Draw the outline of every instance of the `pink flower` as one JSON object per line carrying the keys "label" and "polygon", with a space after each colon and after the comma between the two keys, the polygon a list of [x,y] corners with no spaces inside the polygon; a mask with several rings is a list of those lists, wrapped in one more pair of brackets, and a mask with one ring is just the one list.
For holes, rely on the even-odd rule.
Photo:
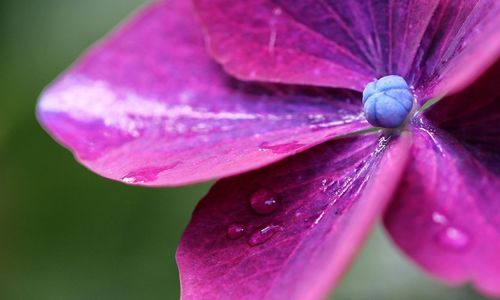
{"label": "pink flower", "polygon": [[[471,281],[484,294],[500,297],[500,90],[497,85],[500,77],[500,2],[493,0],[413,1],[225,0],[174,0],[154,2],[92,50],[42,94],[37,114],[44,127],[61,143],[73,151],[80,162],[101,176],[131,184],[150,186],[176,186],[222,178],[199,204],[180,243],[177,255],[184,299],[314,299],[324,297],[338,281],[379,216],[383,216],[385,226],[393,241],[423,269],[445,282],[456,285]],[[371,80],[393,74],[402,76],[413,88],[416,108],[405,125],[395,130],[374,129],[364,118],[360,93]],[[447,94],[436,104],[425,110],[431,99]]]}

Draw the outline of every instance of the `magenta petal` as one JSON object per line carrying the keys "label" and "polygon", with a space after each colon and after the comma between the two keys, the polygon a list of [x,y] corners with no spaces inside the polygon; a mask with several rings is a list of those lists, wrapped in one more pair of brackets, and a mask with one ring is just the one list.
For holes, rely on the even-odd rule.
{"label": "magenta petal", "polygon": [[484,294],[500,296],[500,157],[498,151],[500,143],[499,135],[489,137],[497,141],[490,147],[481,147],[481,144],[465,142],[427,124],[421,124],[414,131],[414,145],[412,151],[412,158],[398,193],[385,215],[385,224],[394,241],[414,260],[427,271],[451,284],[459,284],[470,281]]}
{"label": "magenta petal", "polygon": [[209,46],[214,56],[230,72],[240,78],[292,83],[333,86],[362,90],[365,84],[374,78],[390,74],[407,75],[421,40],[438,1],[344,1],[296,0],[262,1],[194,0],[207,32]]}
{"label": "magenta petal", "polygon": [[240,176],[222,180],[216,184],[198,206],[181,240],[177,255],[181,279],[183,299],[316,299],[326,296],[330,289],[335,285],[357,251],[373,224],[388,202],[404,168],[410,144],[409,136],[405,135],[388,142],[384,139],[378,140],[374,135],[339,140],[321,145],[267,168]]}
{"label": "magenta petal", "polygon": [[498,57],[500,49],[500,2],[495,0],[458,0],[440,1],[436,0],[420,1],[413,0],[337,1],[309,0],[258,0],[240,1],[218,0],[194,0],[203,24],[207,30],[208,44],[215,58],[230,72],[239,78],[281,82],[352,88],[361,91],[366,83],[374,78],[392,74],[401,75],[416,88],[422,103],[433,96],[460,89],[475,79]]}
{"label": "magenta petal", "polygon": [[500,57],[500,1],[494,0],[448,0],[441,1],[423,38],[413,66],[411,81],[416,88],[420,101],[425,101],[434,96],[440,96],[451,92],[455,92],[464,88],[471,83],[492,65]]}
{"label": "magenta petal", "polygon": [[359,103],[360,94],[347,92],[285,86],[241,83],[227,76],[206,54],[202,36],[194,19],[190,1],[177,0],[157,2],[148,7],[82,58],[75,66],[44,92],[38,107],[38,116],[45,128],[60,142],[72,150],[83,164],[102,176],[128,183],[156,186],[186,184],[235,174],[269,164],[336,136],[366,128]]}
{"label": "magenta petal", "polygon": [[208,47],[216,60],[222,64],[226,70],[240,79],[265,81],[353,88],[361,91],[364,83],[373,79],[373,72],[369,63],[363,58],[364,54],[352,38],[332,24],[318,24],[319,29],[308,23],[314,20],[325,23],[326,11],[317,11],[316,6],[309,9],[305,9],[316,1],[303,1],[299,3],[272,1],[263,1],[193,0],[206,30]]}
{"label": "magenta petal", "polygon": [[471,280],[485,294],[500,296],[500,203],[499,199],[500,191],[500,91],[497,86],[500,77],[500,63],[496,63],[480,79],[463,91],[443,99],[427,111],[427,117],[440,128],[423,123],[417,125],[411,163],[395,202],[386,213],[385,222],[388,229],[397,244],[410,256],[425,269],[448,282],[457,284]]}
{"label": "magenta petal", "polygon": [[500,78],[500,60],[499,60],[471,85],[461,92],[446,97],[433,106],[426,112],[426,116],[434,123],[462,141],[471,144],[498,152],[500,148],[500,90],[498,85]]}

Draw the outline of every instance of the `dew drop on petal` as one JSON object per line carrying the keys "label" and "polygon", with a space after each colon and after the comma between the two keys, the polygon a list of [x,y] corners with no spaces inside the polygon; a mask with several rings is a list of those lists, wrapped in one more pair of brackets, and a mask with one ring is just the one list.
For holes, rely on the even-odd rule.
{"label": "dew drop on petal", "polygon": [[244,225],[236,223],[232,223],[234,224],[230,224],[227,229],[227,234],[228,238],[233,239],[237,239],[241,237],[245,234],[246,229]]}
{"label": "dew drop on petal", "polygon": [[157,180],[160,173],[166,171],[170,170],[174,168],[180,164],[180,162],[176,162],[169,165],[161,166],[157,166],[141,168],[130,172],[121,178],[121,182],[128,184],[141,184],[153,182]]}
{"label": "dew drop on petal", "polygon": [[309,114],[307,117],[307,122],[311,125],[317,125],[323,123],[327,121],[326,116],[322,114]]}
{"label": "dew drop on petal", "polygon": [[265,215],[269,214],[273,212],[278,208],[280,204],[280,200],[278,195],[266,189],[260,189],[251,194],[250,199],[250,203],[252,210],[256,213],[261,215]]}
{"label": "dew drop on petal", "polygon": [[447,223],[447,219],[446,216],[439,212],[436,211],[432,213],[432,219],[434,223],[439,224],[445,224]]}
{"label": "dew drop on petal", "polygon": [[128,184],[142,184],[146,182],[147,181],[143,180],[139,177],[127,176],[125,176],[121,178],[122,182]]}
{"label": "dew drop on petal", "polygon": [[439,232],[437,236],[437,241],[440,246],[448,250],[455,251],[461,251],[465,249],[470,243],[470,239],[469,235],[464,232],[456,227],[448,226]]}
{"label": "dew drop on petal", "polygon": [[254,232],[250,237],[247,243],[251,246],[256,246],[264,243],[271,239],[276,233],[283,230],[283,227],[278,225],[268,225]]}
{"label": "dew drop on petal", "polygon": [[325,192],[327,192],[333,186],[336,184],[336,181],[332,179],[323,179],[321,182],[320,191]]}
{"label": "dew drop on petal", "polygon": [[301,148],[306,145],[300,143],[297,141],[292,141],[288,143],[276,144],[273,145],[268,142],[264,142],[259,145],[259,151],[270,151],[274,154],[282,154],[292,152],[297,150]]}

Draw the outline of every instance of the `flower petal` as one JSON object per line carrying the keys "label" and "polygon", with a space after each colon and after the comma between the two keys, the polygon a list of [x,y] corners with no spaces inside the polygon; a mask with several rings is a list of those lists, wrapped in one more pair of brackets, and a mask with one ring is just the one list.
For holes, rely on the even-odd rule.
{"label": "flower petal", "polygon": [[266,165],[334,137],[368,127],[357,102],[361,96],[357,93],[291,86],[247,84],[228,77],[206,54],[201,33],[196,24],[190,1],[177,0],[157,2],[148,7],[82,58],[75,66],[44,92],[38,107],[38,116],[44,127],[60,142],[72,150],[83,164],[97,173],[109,178],[132,184],[159,186],[186,184],[235,174]]}
{"label": "flower petal", "polygon": [[461,140],[478,145],[481,144],[483,148],[489,145],[492,150],[494,146],[498,146],[500,134],[500,104],[500,91],[498,84],[500,77],[500,59],[492,66],[477,80],[463,91],[443,98],[426,112],[426,117],[434,123]]}
{"label": "flower petal", "polygon": [[[464,107],[464,111],[478,113],[486,124],[494,124],[491,129],[475,137],[473,131],[444,131],[423,120],[414,130],[414,143],[411,162],[399,191],[385,215],[385,224],[394,241],[414,260],[422,267],[434,275],[451,284],[460,284],[471,280],[480,291],[486,294],[500,296],[500,204],[499,200],[500,186],[500,137],[498,127],[500,119],[500,104],[498,96],[490,106],[490,120],[480,106],[471,111]],[[474,101],[479,99],[467,99],[472,106],[476,106]],[[487,126],[477,126],[476,129],[487,129]],[[469,120],[468,125],[475,125]]]}
{"label": "flower petal", "polygon": [[[183,299],[316,299],[326,296],[332,286],[338,281],[395,189],[405,165],[410,143],[410,136],[404,135],[390,141],[371,135],[333,141],[319,146],[264,169],[218,182],[199,204],[181,240],[177,255],[178,264],[180,269]],[[268,210],[264,210],[262,205],[267,205]]]}
{"label": "flower petal", "polygon": [[462,88],[476,78],[498,57],[500,49],[500,2],[495,0],[458,0],[441,1],[437,0],[421,1],[417,0],[335,1],[313,0],[261,0],[241,1],[219,0],[194,0],[197,10],[206,29],[208,44],[215,58],[233,75],[245,79],[351,88],[361,91],[367,83],[373,79],[392,74],[403,76],[416,88],[419,98],[423,102],[436,95]]}
{"label": "flower petal", "polygon": [[500,57],[500,1],[492,0],[449,0],[441,1],[424,35],[413,65],[411,81],[416,88],[419,99],[424,102],[432,97],[458,91],[470,84],[489,68]]}
{"label": "flower petal", "polygon": [[367,83],[375,78],[390,74],[405,75],[417,50],[421,38],[436,6],[437,1],[375,1],[329,1],[315,0],[299,1],[295,0],[263,1],[194,0],[203,23],[207,30],[208,44],[214,56],[230,72],[239,78],[260,80],[351,88],[361,91]]}

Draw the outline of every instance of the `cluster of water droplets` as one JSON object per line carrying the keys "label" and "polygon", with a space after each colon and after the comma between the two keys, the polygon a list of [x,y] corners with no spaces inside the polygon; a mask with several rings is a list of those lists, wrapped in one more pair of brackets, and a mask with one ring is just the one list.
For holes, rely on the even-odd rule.
{"label": "cluster of water droplets", "polygon": [[[320,190],[325,193],[328,193],[328,199],[327,203],[321,203],[313,204],[317,213],[311,214],[309,210],[303,210],[299,209],[293,214],[297,218],[302,218],[304,221],[305,228],[312,228],[319,224],[325,216],[327,211],[349,190],[352,183],[363,170],[356,168],[355,175],[343,177],[343,180],[327,179],[322,180]],[[253,246],[260,245],[272,239],[274,235],[284,230],[284,226],[281,222],[269,221],[257,227],[240,221],[229,224],[226,229],[226,235],[229,240],[237,240],[246,237],[248,245]],[[249,195],[247,199],[248,206],[257,219],[261,217],[267,217],[277,212],[282,204],[282,195],[265,188],[260,188]],[[342,209],[338,209],[338,213],[342,213]]]}
{"label": "cluster of water droplets", "polygon": [[[279,207],[281,203],[281,200],[279,195],[267,189],[262,188],[252,193],[248,198],[250,208],[257,216],[266,216],[275,212]],[[277,233],[283,230],[283,226],[277,224],[271,223],[259,227],[254,231],[249,233],[248,242],[249,246],[256,246],[264,243],[272,238]],[[247,235],[247,226],[241,223],[232,223],[227,228],[227,237],[230,239],[235,240]]]}
{"label": "cluster of water droplets", "polygon": [[370,178],[370,168],[373,164],[375,159],[379,159],[380,155],[379,154],[384,151],[390,141],[390,137],[380,137],[377,145],[374,151],[367,157],[356,164],[352,170],[350,167],[348,172],[337,178],[324,178],[319,181],[319,191],[327,195],[328,201],[323,207],[318,208],[319,212],[313,216],[307,217],[304,221],[309,228],[316,226],[323,218],[328,210],[332,210],[333,213],[338,215],[344,213],[346,205],[338,201],[349,194],[355,193],[359,193]]}
{"label": "cluster of water droplets", "polygon": [[439,247],[444,248],[445,250],[457,252],[465,251],[471,243],[471,239],[469,235],[464,231],[458,227],[452,225],[447,217],[443,214],[436,211],[432,213],[432,220],[438,227],[437,232],[436,230],[435,240]]}

